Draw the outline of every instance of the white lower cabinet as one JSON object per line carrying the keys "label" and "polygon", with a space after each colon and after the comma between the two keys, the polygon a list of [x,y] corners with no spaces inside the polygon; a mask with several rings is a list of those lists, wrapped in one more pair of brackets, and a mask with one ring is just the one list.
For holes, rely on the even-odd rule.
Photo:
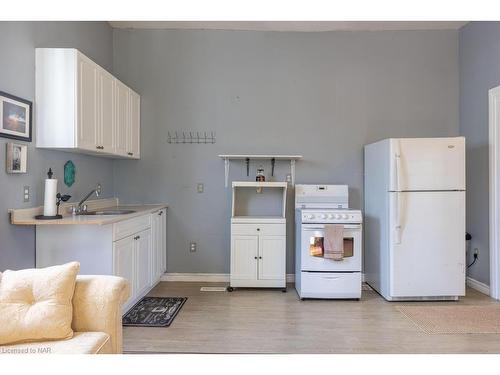
{"label": "white lower cabinet", "polygon": [[128,310],[136,302],[149,291],[152,286],[151,282],[152,278],[151,272],[152,254],[153,249],[152,244],[151,228],[133,234],[127,237],[113,242],[113,274],[125,278],[129,281],[131,289],[131,296],[124,306],[123,311]]}
{"label": "white lower cabinet", "polygon": [[[132,236],[114,242],[113,247],[113,274],[124,278],[128,280],[135,280],[135,265],[136,242]],[[135,295],[136,288],[133,282],[130,283],[131,292],[131,296]]]}
{"label": "white lower cabinet", "polygon": [[161,277],[166,271],[166,208],[152,214],[152,247],[153,245],[151,268],[151,276],[152,274],[151,284],[154,284],[159,281]]}
{"label": "white lower cabinet", "polygon": [[261,287],[286,288],[286,226],[282,223],[252,223],[248,224],[242,223],[233,223],[231,227],[231,255],[230,278],[230,287]]}
{"label": "white lower cabinet", "polygon": [[151,281],[153,276],[151,273],[152,253],[153,249],[151,241],[151,229],[148,229],[139,233],[134,237],[136,240],[135,261],[136,267],[136,275],[137,294],[140,295],[148,291],[151,286]]}
{"label": "white lower cabinet", "polygon": [[162,209],[126,220],[107,225],[36,225],[36,268],[43,268],[78,260],[80,264],[80,275],[113,275],[120,276],[128,280],[131,288],[130,297],[123,307],[124,313],[149,292],[159,281],[166,268],[166,209]]}
{"label": "white lower cabinet", "polygon": [[113,274],[128,279],[131,285],[132,290],[130,298],[124,306],[124,313],[152,289],[151,288],[157,284],[165,271],[166,261],[163,260],[163,252],[166,260],[166,208],[146,216],[115,224],[114,234],[116,238],[126,235],[125,238],[118,239],[113,242]]}

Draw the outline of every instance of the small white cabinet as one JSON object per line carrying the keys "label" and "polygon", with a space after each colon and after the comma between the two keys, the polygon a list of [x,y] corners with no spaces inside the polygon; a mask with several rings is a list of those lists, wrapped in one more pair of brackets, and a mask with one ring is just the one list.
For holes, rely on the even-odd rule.
{"label": "small white cabinet", "polygon": [[85,153],[89,154],[138,159],[140,155],[140,96],[104,69],[76,49],[66,48],[36,48],[36,116],[37,147]]}
{"label": "small white cabinet", "polygon": [[[266,183],[252,182],[233,182],[233,205],[231,223],[231,245],[230,282],[229,291],[236,287],[269,287],[286,289],[286,222],[285,213],[287,182],[270,182]],[[282,201],[279,215],[273,216],[259,216],[239,215],[236,208],[238,204],[237,199],[237,192],[238,188],[253,189],[279,188],[283,190],[281,197]]]}
{"label": "small white cabinet", "polygon": [[232,219],[231,232],[231,250],[230,283],[231,287],[265,287],[286,288],[286,219],[262,218],[260,223],[250,218],[248,222],[243,218]]}

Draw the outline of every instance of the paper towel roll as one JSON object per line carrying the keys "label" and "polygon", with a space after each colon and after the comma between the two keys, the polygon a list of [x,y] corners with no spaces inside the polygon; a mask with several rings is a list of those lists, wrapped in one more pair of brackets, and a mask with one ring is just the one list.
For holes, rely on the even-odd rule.
{"label": "paper towel roll", "polygon": [[44,203],[44,207],[43,214],[45,216],[55,216],[57,213],[56,203],[57,187],[57,179],[46,179],[45,182]]}

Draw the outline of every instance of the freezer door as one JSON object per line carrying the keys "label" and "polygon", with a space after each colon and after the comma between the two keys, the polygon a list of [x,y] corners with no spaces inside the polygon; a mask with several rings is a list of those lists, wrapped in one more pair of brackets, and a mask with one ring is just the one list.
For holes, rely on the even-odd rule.
{"label": "freezer door", "polygon": [[397,297],[465,296],[465,192],[461,191],[454,192],[390,192],[390,202],[389,287],[390,296]]}
{"label": "freezer door", "polygon": [[414,191],[465,190],[465,137],[454,137],[452,138],[414,138],[390,139],[390,191]]}

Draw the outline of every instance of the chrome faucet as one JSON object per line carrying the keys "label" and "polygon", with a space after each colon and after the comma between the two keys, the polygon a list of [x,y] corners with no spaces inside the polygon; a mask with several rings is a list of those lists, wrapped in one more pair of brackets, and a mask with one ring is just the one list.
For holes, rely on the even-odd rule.
{"label": "chrome faucet", "polygon": [[96,197],[98,197],[101,193],[102,189],[101,188],[101,184],[98,183],[95,189],[91,190],[78,204],[76,208],[74,208],[74,213],[79,214],[84,213],[87,211],[87,207],[84,203],[95,193]]}

